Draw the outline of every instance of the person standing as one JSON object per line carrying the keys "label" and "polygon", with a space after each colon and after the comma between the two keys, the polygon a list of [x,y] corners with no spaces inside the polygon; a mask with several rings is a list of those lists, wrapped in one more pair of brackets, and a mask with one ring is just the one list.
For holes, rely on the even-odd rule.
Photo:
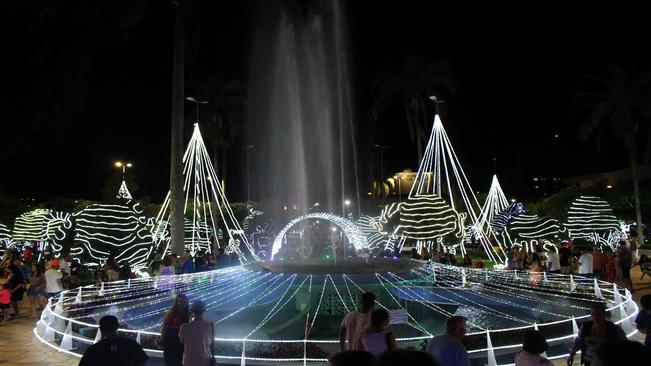
{"label": "person standing", "polygon": [[579,265],[578,274],[588,277],[593,277],[593,256],[586,250],[582,250],[581,255],[578,260]]}
{"label": "person standing", "polygon": [[595,356],[596,351],[601,345],[610,341],[621,340],[626,340],[626,336],[624,332],[618,325],[606,320],[606,310],[604,305],[596,304],[591,307],[591,321],[587,321],[582,324],[578,335],[570,352],[567,362],[567,366],[572,366],[576,353],[580,348],[581,352],[581,363],[587,366],[589,366]]}
{"label": "person standing", "polygon": [[466,318],[461,316],[451,316],[446,323],[446,333],[436,337],[429,341],[426,347],[426,351],[438,359],[442,366],[470,366],[470,363],[467,351],[461,340],[465,337],[466,331]]}
{"label": "person standing", "polygon": [[206,366],[211,365],[212,354],[211,349],[214,339],[214,324],[203,319],[203,315],[206,309],[205,304],[200,300],[195,300],[192,305],[191,310],[193,317],[193,321],[181,325],[179,332],[179,340],[184,344],[183,361],[183,366]]}
{"label": "person standing", "polygon": [[634,293],[632,282],[630,276],[630,272],[632,261],[632,256],[630,250],[627,246],[625,241],[620,241],[619,247],[617,251],[619,261],[618,264],[621,271],[621,279],[625,287],[632,293]]}
{"label": "person standing", "polygon": [[59,260],[54,260],[50,262],[50,268],[45,272],[45,276],[46,294],[47,298],[51,298],[56,296],[62,291],[62,287],[61,280],[63,277],[63,275],[59,269]]}
{"label": "person standing", "polygon": [[593,261],[593,273],[594,277],[600,280],[604,279],[605,269],[605,254],[602,252],[595,246],[592,253]]}
{"label": "person standing", "polygon": [[375,293],[367,292],[362,295],[361,302],[361,310],[349,312],[342,321],[339,333],[339,342],[341,351],[357,349],[359,338],[368,327],[370,322],[370,316],[376,301]]}
{"label": "person standing", "polygon": [[79,363],[79,366],[147,366],[148,357],[140,345],[134,340],[124,337],[118,335],[117,331],[119,327],[119,323],[117,317],[108,315],[101,318],[99,322],[99,328],[101,332],[102,340],[88,347],[84,353]]}
{"label": "person standing", "polygon": [[10,273],[7,283],[10,287],[11,293],[11,304],[14,312],[12,317],[17,317],[19,313],[19,304],[22,300],[25,289],[25,281],[22,273],[18,267],[14,264],[10,264],[8,268]]}
{"label": "person standing", "polygon": [[43,301],[45,294],[45,282],[40,267],[36,263],[32,263],[30,276],[28,278],[30,286],[28,292],[28,296],[32,313],[31,316],[34,317],[36,316],[36,311],[39,311],[43,309],[45,305],[45,301]]}
{"label": "person standing", "polygon": [[544,357],[540,356],[543,352],[547,351],[549,347],[547,341],[540,331],[534,330],[528,330],[524,332],[522,343],[522,349],[515,355],[515,366],[553,366],[553,363]]}
{"label": "person standing", "polygon": [[179,336],[180,327],[189,321],[190,314],[187,297],[183,294],[178,294],[172,307],[167,313],[163,321],[161,331],[161,335],[158,342],[163,344],[164,361],[166,366],[181,366],[183,359],[183,345],[180,341]]}
{"label": "person standing", "polygon": [[562,244],[564,245],[559,249],[559,260],[561,268],[560,271],[561,274],[570,274],[570,268],[571,262],[570,264],[572,253],[569,247],[569,243],[567,242],[566,242]]}
{"label": "person standing", "polygon": [[606,255],[604,263],[605,279],[608,282],[614,283],[617,279],[617,265],[614,254],[609,252]]}
{"label": "person standing", "polygon": [[555,249],[548,254],[547,259],[547,269],[549,273],[559,274],[561,271],[561,266],[559,256],[559,254]]}
{"label": "person standing", "polygon": [[651,294],[649,295],[645,295],[640,298],[640,303],[641,307],[635,320],[636,328],[642,333],[646,335],[644,344],[647,348],[651,349]]}
{"label": "person standing", "polygon": [[182,263],[182,272],[183,274],[187,274],[194,273],[194,266],[193,257],[189,250],[186,249],[181,259]]}
{"label": "person standing", "polygon": [[357,349],[369,352],[375,356],[379,356],[387,351],[393,350],[397,350],[397,343],[394,333],[386,330],[389,324],[390,318],[389,312],[385,309],[376,309],[371,314],[371,322],[369,327],[359,339],[359,344],[357,345]]}

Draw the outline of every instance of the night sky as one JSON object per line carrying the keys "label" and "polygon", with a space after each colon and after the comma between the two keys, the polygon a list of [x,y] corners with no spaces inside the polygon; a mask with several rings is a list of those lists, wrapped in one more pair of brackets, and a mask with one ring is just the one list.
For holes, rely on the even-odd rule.
{"label": "night sky", "polygon": [[[403,0],[399,1],[344,1],[349,25],[356,116],[359,134],[364,136],[363,121],[368,117],[371,100],[370,82],[384,67],[406,55],[420,55],[435,60],[448,60],[459,85],[457,94],[446,100],[448,116],[443,123],[475,190],[486,191],[490,184],[493,157],[497,158],[497,172],[506,194],[526,192],[532,177],[562,177],[623,168],[627,163],[615,142],[606,143],[598,155],[593,143],[579,142],[577,121],[569,120],[572,94],[579,87],[582,75],[604,72],[613,64],[638,72],[651,62],[651,25],[642,9],[574,5],[509,6],[492,3],[482,5]],[[97,42],[84,56],[87,68],[80,72],[75,65],[78,56],[72,51],[83,38],[74,35],[85,32],[77,11],[70,11],[78,2],[18,6],[0,0],[0,20],[3,45],[0,117],[1,131],[5,134],[0,156],[2,167],[0,192],[43,200],[54,196],[99,199],[105,179],[115,171],[111,163],[119,158],[131,161],[141,189],[139,194],[161,202],[169,185],[169,160],[173,10],[166,1],[145,1],[136,21],[122,29],[121,35]],[[194,79],[201,80],[213,75],[246,81],[254,27],[264,8],[261,1],[202,1],[195,54]],[[25,111],[39,112],[43,89],[56,91],[71,69],[81,76],[78,113],[72,113],[71,123],[45,128],[31,122]],[[385,153],[385,172],[417,168],[416,153],[410,146],[399,103],[382,116],[380,142],[392,147]],[[232,201],[243,200],[244,164],[242,149],[233,148],[229,159],[229,195]],[[110,22],[115,13],[102,9],[93,22]],[[101,7],[135,7],[141,2],[116,2]],[[41,24],[38,7],[43,5],[47,27]],[[185,114],[194,114],[194,108],[188,102]],[[7,141],[16,142],[21,148],[9,147]],[[244,134],[240,139],[241,146],[248,143]],[[39,113],[62,113],[45,109]],[[187,124],[188,139],[192,126]]]}

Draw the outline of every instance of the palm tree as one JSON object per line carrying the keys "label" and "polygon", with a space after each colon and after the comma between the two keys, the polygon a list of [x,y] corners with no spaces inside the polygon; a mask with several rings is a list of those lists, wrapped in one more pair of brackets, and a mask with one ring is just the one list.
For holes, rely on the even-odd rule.
{"label": "palm tree", "polygon": [[184,73],[185,65],[184,44],[185,32],[184,28],[185,18],[185,0],[177,0],[172,3],[176,8],[174,31],[173,74],[172,99],[171,144],[170,187],[170,219],[172,251],[178,255],[183,254],[184,246],[184,212],[182,166],[183,150],[184,95]]}
{"label": "palm tree", "polygon": [[423,57],[413,56],[404,59],[394,68],[376,79],[372,86],[376,90],[372,108],[372,113],[375,119],[396,101],[401,101],[406,117],[406,122],[412,144],[416,146],[419,160],[421,160],[423,152],[423,147],[428,137],[427,133],[430,120],[427,106],[431,102],[429,98],[434,95],[440,97],[447,93],[454,93],[456,89],[456,83],[447,62],[443,61],[432,62]]}
{"label": "palm tree", "polygon": [[601,141],[605,134],[610,130],[624,148],[630,165],[634,193],[638,240],[640,245],[644,244],[638,175],[638,146],[640,142],[639,132],[642,127],[648,127],[651,115],[651,74],[640,76],[627,73],[617,67],[613,67],[605,76],[584,75],[582,89],[574,95],[574,101],[577,106],[573,113],[586,117],[580,128],[580,137],[584,142],[596,134],[597,149],[601,150]]}
{"label": "palm tree", "polygon": [[[214,77],[197,85],[197,93],[201,99],[210,102],[204,107],[208,112],[208,118],[203,120],[202,129],[212,149],[213,161],[213,165],[217,174],[222,180],[226,180],[226,158],[228,148],[233,146],[240,132],[240,123],[244,108],[245,102],[242,83],[236,80],[226,81]],[[219,162],[221,156],[221,165]]]}

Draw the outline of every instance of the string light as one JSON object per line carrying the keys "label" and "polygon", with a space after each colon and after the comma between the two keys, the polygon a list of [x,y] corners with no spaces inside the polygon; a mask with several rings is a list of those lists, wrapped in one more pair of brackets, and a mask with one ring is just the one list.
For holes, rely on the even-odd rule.
{"label": "string light", "polygon": [[565,225],[568,230],[570,239],[583,239],[591,241],[596,245],[608,245],[611,249],[615,248],[621,236],[620,225],[613,213],[612,209],[606,201],[598,197],[592,196],[580,196],[573,201],[568,211],[568,219]]}
{"label": "string light", "polygon": [[[201,298],[207,305],[206,317],[219,323],[215,340],[224,347],[217,355],[218,359],[275,362],[325,362],[326,351],[338,345],[338,337],[321,335],[322,322],[348,312],[362,293],[372,288],[378,299],[378,307],[388,309],[404,309],[408,311],[407,326],[394,328],[399,347],[413,346],[438,334],[440,327],[426,319],[444,319],[453,314],[455,306],[465,307],[478,316],[469,318],[470,337],[494,336],[529,329],[554,329],[549,337],[551,342],[569,342],[574,336],[570,325],[574,319],[580,321],[588,318],[587,310],[594,304],[605,300],[615,322],[623,325],[635,316],[637,308],[629,292],[611,284],[575,276],[573,292],[567,275],[548,274],[546,282],[532,285],[530,273],[522,271],[494,271],[406,261],[415,265],[399,272],[381,270],[383,263],[394,263],[389,260],[369,269],[369,274],[328,273],[320,275],[263,271],[264,264],[254,264],[201,273],[105,283],[103,295],[98,296],[98,286],[92,285],[64,292],[58,305],[52,299],[33,332],[43,343],[46,331],[86,344],[95,343],[91,335],[80,335],[81,329],[97,328],[97,319],[106,314],[115,314],[128,329],[120,329],[120,333],[144,337],[157,337],[165,312],[173,304],[175,292],[185,292],[191,300]],[[472,354],[520,349],[521,343],[485,347],[481,342],[467,349]],[[289,353],[256,353],[256,349],[269,346],[285,350],[297,350]],[[280,329],[278,324],[283,324],[285,337],[267,337],[267,329]],[[233,356],[228,347],[239,347],[244,343],[251,345],[242,350],[242,356]],[[303,321],[292,322],[286,317],[296,311]],[[601,289],[603,300],[594,296],[595,282]],[[166,289],[154,285],[162,280],[172,285]],[[60,341],[50,342],[50,346],[61,350]],[[146,349],[150,354],[161,354],[160,350]],[[293,338],[290,334],[302,334],[303,338]],[[309,300],[311,306],[299,306]],[[66,327],[66,323],[74,323],[75,327]],[[335,312],[335,304],[343,310]],[[82,303],[75,303],[80,296]],[[64,350],[76,354],[76,350]]]}
{"label": "string light", "polygon": [[[198,123],[195,123],[192,136],[183,157],[183,171],[184,183],[183,190],[185,198],[184,212],[189,221],[192,216],[190,224],[185,226],[190,232],[186,233],[185,246],[193,255],[201,249],[211,253],[211,244],[205,245],[213,238],[217,238],[220,225],[225,228],[227,240],[224,251],[228,254],[236,252],[241,263],[260,260],[247,239],[244,231],[240,226],[225,195],[224,189],[215,171],[201,135]],[[170,251],[169,223],[170,219],[170,193],[169,191],[155,220],[156,224],[152,229],[152,233],[156,248],[162,248],[165,253]],[[242,246],[247,252],[242,252]]]}

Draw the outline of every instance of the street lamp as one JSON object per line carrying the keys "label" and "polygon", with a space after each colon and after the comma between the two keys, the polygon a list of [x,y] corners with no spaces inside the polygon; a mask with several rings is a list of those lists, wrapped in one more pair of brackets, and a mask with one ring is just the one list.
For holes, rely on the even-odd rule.
{"label": "street lamp", "polygon": [[387,149],[391,146],[387,146],[378,144],[374,144],[374,147],[379,149],[380,151],[380,159],[381,171],[381,175],[380,184],[383,197],[384,195],[384,180],[383,161],[383,153],[384,149]]}
{"label": "street lamp", "polygon": [[132,163],[128,162],[125,163],[120,161],[116,161],[114,164],[115,167],[120,168],[122,169],[123,179],[124,181],[124,179],[126,168],[130,168],[133,166]]}
{"label": "street lamp", "polygon": [[401,200],[401,177],[397,175],[394,175],[394,180],[396,180],[398,184],[398,190],[399,198],[399,202],[403,202]]}
{"label": "street lamp", "polygon": [[255,146],[253,145],[247,145],[249,146],[244,146],[241,148],[246,149],[246,160],[247,180],[247,208],[249,207],[250,197],[250,171],[249,154],[249,150],[255,148]]}
{"label": "street lamp", "polygon": [[199,123],[199,104],[207,104],[210,102],[208,101],[202,101],[198,100],[193,97],[189,96],[191,97],[186,97],[186,100],[195,103],[196,109],[196,123]]}

